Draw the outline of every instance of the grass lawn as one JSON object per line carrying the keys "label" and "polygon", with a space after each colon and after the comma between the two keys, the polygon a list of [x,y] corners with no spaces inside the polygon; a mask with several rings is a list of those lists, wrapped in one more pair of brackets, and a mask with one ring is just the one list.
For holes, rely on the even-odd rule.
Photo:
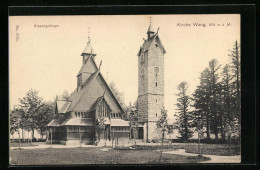
{"label": "grass lawn", "polygon": [[[227,144],[202,144],[201,146],[201,150],[202,154],[213,155],[225,156],[229,156],[240,155],[240,149],[239,145],[232,145],[231,148],[231,152],[230,154],[229,145]],[[188,145],[181,145],[173,146],[174,149],[184,149],[189,153],[194,153],[198,154],[199,152],[198,145],[186,144]]]}
{"label": "grass lawn", "polygon": [[[201,144],[201,150],[202,154],[214,155],[225,156],[229,156],[240,155],[240,149],[239,145],[232,145],[231,148],[231,152],[230,154],[229,145],[225,144]],[[184,144],[179,144],[181,145],[176,144],[172,144],[172,146],[164,145],[164,150],[171,150],[184,149],[187,151],[185,152],[199,154],[199,152],[198,145],[193,143],[186,143]],[[152,150],[159,149],[162,147],[159,145],[155,146],[155,145],[152,146],[138,145],[134,147],[137,149],[135,150]],[[121,149],[120,147],[119,149]]]}
{"label": "grass lawn", "polygon": [[63,149],[65,148],[59,149],[55,148],[43,149],[30,149],[12,150],[10,151],[11,163],[13,165],[40,165],[75,164],[149,164],[172,163],[194,163],[207,160],[209,158],[201,157],[203,158],[198,157],[194,157],[177,155],[167,154],[163,154],[162,160],[163,161],[159,162],[160,152],[153,150],[125,150],[111,149],[107,151],[100,151],[101,147],[96,148],[69,148]]}
{"label": "grass lawn", "polygon": [[[34,146],[39,146],[37,144],[33,143],[21,143],[21,147],[28,147],[31,146],[29,147]],[[19,147],[19,143],[15,142],[16,143],[10,142],[9,147]]]}

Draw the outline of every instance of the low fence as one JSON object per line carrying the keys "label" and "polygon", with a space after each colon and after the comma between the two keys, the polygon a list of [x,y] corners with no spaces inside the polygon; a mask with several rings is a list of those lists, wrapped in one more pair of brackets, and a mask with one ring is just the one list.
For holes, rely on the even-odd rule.
{"label": "low fence", "polygon": [[[120,148],[133,147],[133,146],[137,147],[141,147],[149,149],[160,149],[161,147],[161,143],[149,143],[140,139],[135,139],[137,140],[126,138],[116,138],[113,140],[100,140],[97,144],[97,146],[105,146],[115,148]],[[168,149],[172,148],[172,143],[169,141],[165,141],[163,144],[164,148],[168,148]]]}

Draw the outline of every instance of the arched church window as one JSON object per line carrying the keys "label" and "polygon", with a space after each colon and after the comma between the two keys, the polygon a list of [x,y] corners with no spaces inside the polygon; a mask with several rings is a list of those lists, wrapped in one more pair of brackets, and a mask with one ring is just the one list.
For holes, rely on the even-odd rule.
{"label": "arched church window", "polygon": [[157,114],[156,112],[156,116],[157,118]]}
{"label": "arched church window", "polygon": [[155,74],[156,78],[159,72],[159,68],[157,67],[154,68],[154,69]]}
{"label": "arched church window", "polygon": [[155,85],[157,88],[158,83],[156,81]]}

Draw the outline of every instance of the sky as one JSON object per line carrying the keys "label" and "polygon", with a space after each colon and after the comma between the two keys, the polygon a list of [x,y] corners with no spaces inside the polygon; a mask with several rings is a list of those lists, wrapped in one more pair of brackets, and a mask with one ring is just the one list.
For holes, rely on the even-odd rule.
{"label": "sky", "polygon": [[[61,16],[13,16],[9,17],[9,80],[10,108],[19,103],[18,98],[22,98],[29,89],[34,89],[39,91],[39,95],[46,101],[53,100],[56,95],[60,95],[66,90],[70,93],[76,89],[76,76],[82,65],[82,56],[80,56],[87,44],[88,36],[90,36],[92,45],[97,55],[95,60],[98,66],[102,59],[101,72],[108,84],[113,81],[117,89],[124,93],[125,103],[135,102],[138,94],[138,72],[137,53],[147,36],[147,31],[151,17],[152,24],[155,31],[159,27],[159,36],[166,50],[165,57],[165,108],[167,109],[170,120],[174,120],[177,88],[178,84],[182,81],[187,81],[189,86],[188,94],[192,94],[199,83],[200,73],[207,67],[210,60],[214,58],[218,60],[220,64],[224,65],[230,62],[228,54],[233,45],[236,40],[240,41],[240,14],[227,14],[225,15],[128,15]],[[54,27],[38,27],[38,25],[57,25]],[[197,22],[207,26],[195,26]],[[215,24],[215,26],[209,26],[210,23]]]}

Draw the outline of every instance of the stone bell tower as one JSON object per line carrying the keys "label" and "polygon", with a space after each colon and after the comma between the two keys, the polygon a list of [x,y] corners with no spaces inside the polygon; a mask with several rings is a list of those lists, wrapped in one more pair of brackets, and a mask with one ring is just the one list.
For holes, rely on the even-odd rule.
{"label": "stone bell tower", "polygon": [[156,128],[156,123],[159,119],[161,114],[161,110],[164,106],[164,55],[166,52],[159,38],[158,34],[159,28],[158,28],[157,32],[154,31],[150,21],[150,24],[147,33],[147,39],[144,39],[144,42],[139,51],[137,55],[138,55],[138,118],[139,122],[143,124],[143,134],[144,140],[149,140],[161,138],[157,135],[159,134]]}

